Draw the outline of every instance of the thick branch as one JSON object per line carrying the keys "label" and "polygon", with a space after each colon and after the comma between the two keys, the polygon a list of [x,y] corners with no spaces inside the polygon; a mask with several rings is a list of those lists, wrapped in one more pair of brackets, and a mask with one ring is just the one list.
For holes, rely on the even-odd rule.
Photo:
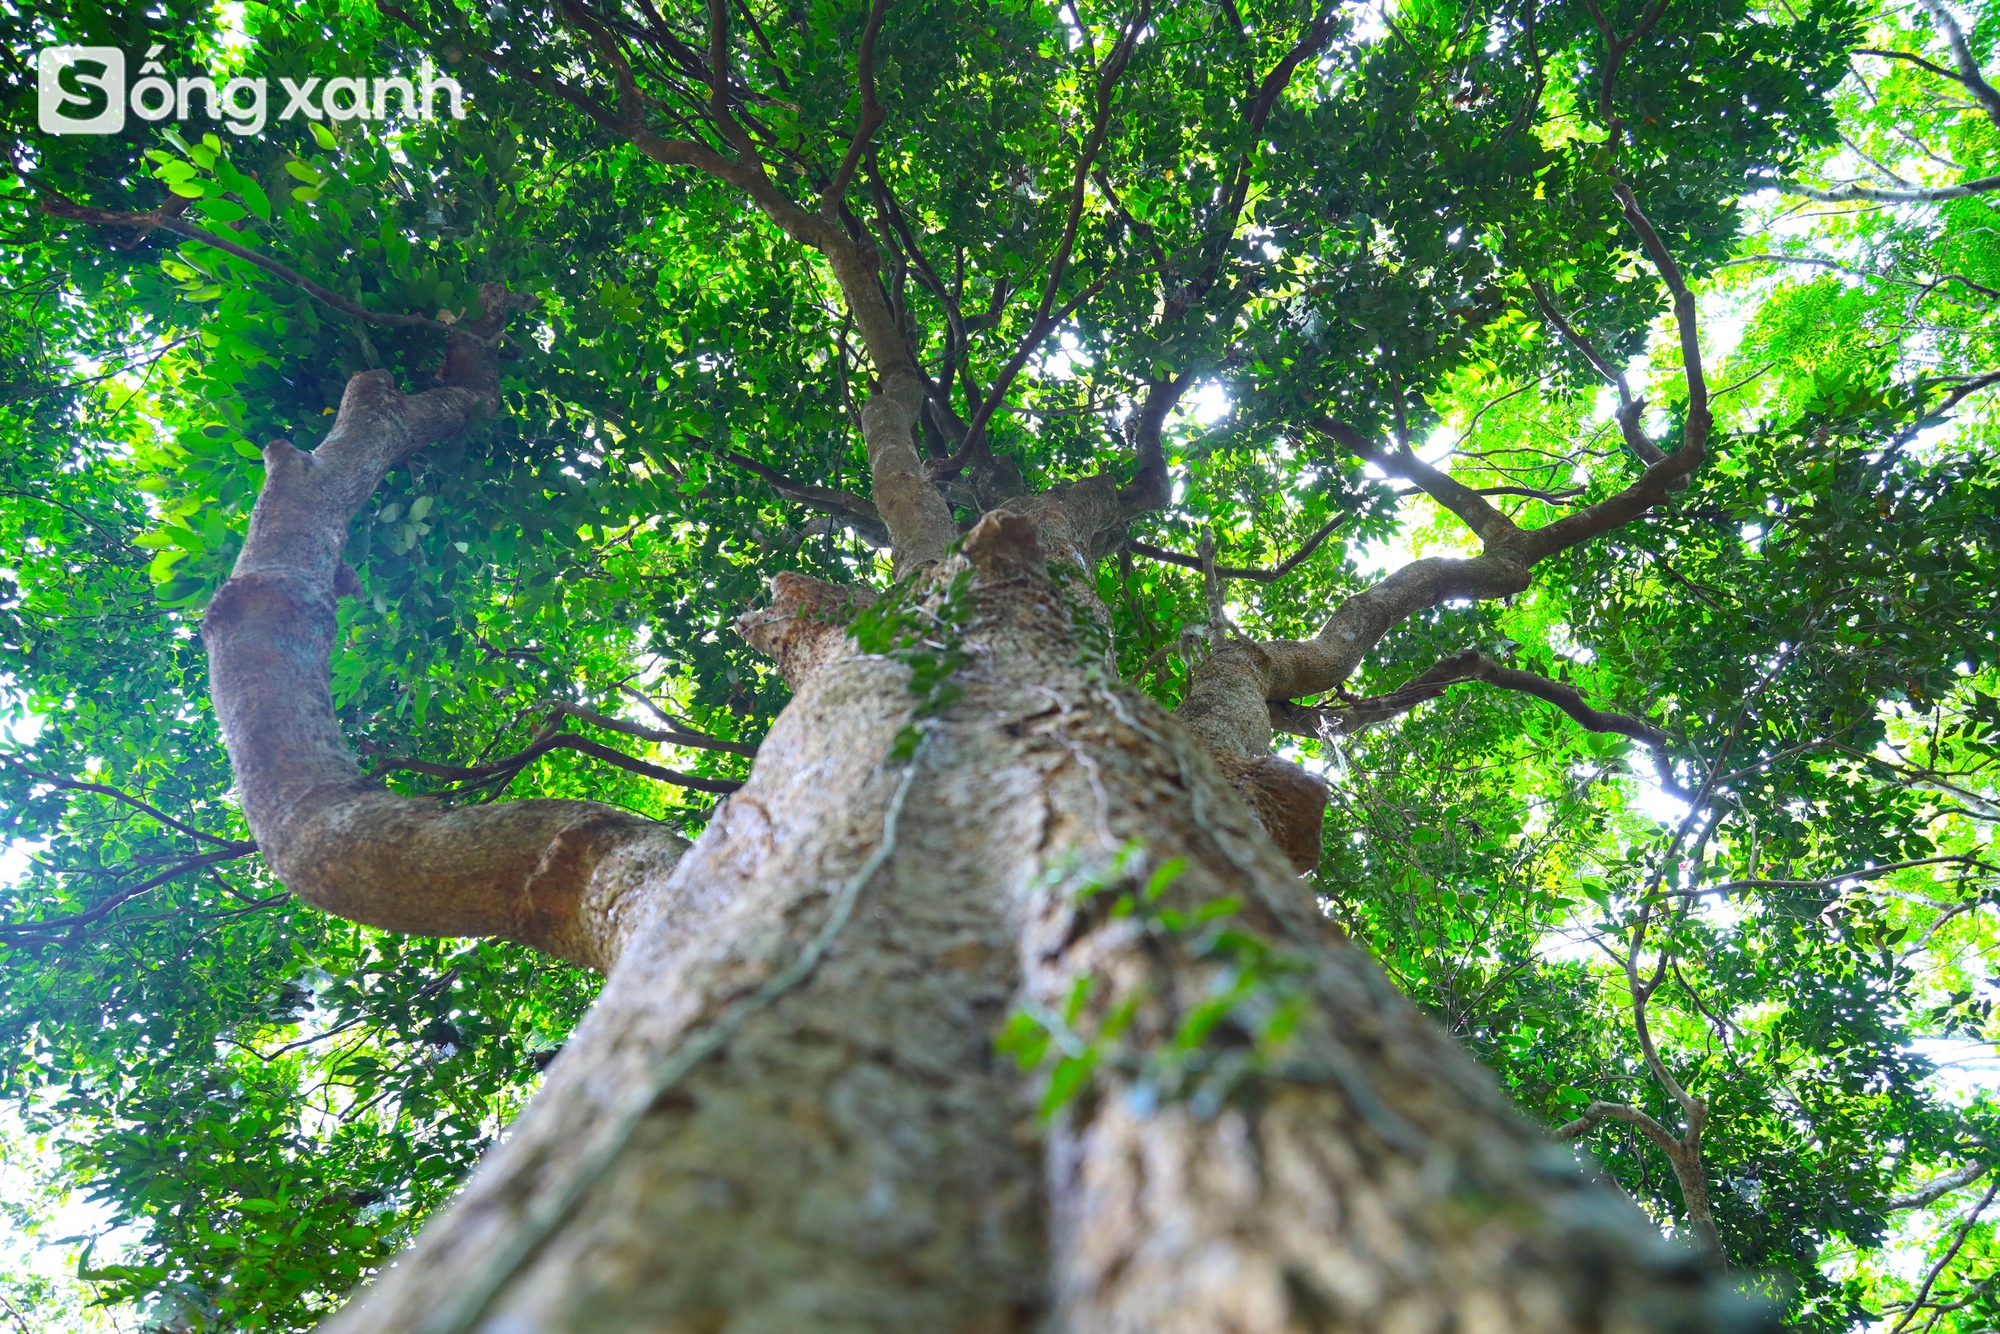
{"label": "thick branch", "polygon": [[1551,1130],[1552,1137],[1562,1142],[1577,1139],[1608,1119],[1633,1125],[1665,1154],[1679,1184],[1692,1228],[1703,1246],[1714,1253],[1720,1246],[1707,1189],[1705,1169],[1700,1155],[1698,1130],[1691,1130],[1686,1138],[1676,1138],[1666,1127],[1645,1112],[1626,1104],[1592,1101],[1579,1118]]}
{"label": "thick branch", "polygon": [[1534,563],[1627,522],[1659,503],[1705,460],[1711,420],[1701,360],[1695,302],[1677,265],[1626,185],[1613,182],[1627,217],[1673,298],[1688,387],[1688,409],[1681,448],[1649,464],[1640,478],[1619,492],[1533,531],[1490,523],[1481,513],[1487,502],[1434,469],[1427,471],[1430,483],[1484,525],[1482,555],[1468,559],[1425,557],[1411,562],[1339,605],[1315,640],[1224,646],[1199,667],[1179,710],[1184,720],[1219,755],[1255,756],[1268,749],[1271,734],[1269,704],[1336,689],[1389,629],[1417,612],[1458,598],[1473,601],[1514,595],[1527,588]]}
{"label": "thick branch", "polygon": [[509,936],[591,966],[608,967],[623,939],[618,901],[643,864],[674,861],[685,844],[665,828],[593,802],[537,800],[457,808],[393,795],[359,773],[332,705],[327,667],[335,633],[335,578],[349,520],[387,472],[424,447],[458,432],[496,400],[497,373],[482,341],[497,336],[512,300],[497,284],[481,290],[488,315],[452,340],[444,368],[445,387],[414,395],[399,393],[387,371],[364,372],[351,378],[330,435],[309,455],[280,440],[265,449],[266,479],[232,576],[218,592],[203,622],[216,713],[229,751],[246,820],[277,877],[302,898],[340,916],[392,930],[431,934]]}
{"label": "thick branch", "polygon": [[1616,1120],[1633,1126],[1670,1155],[1678,1151],[1680,1143],[1665,1126],[1643,1111],[1626,1104],[1592,1101],[1579,1118],[1553,1129],[1550,1135],[1561,1142],[1579,1138],[1606,1120]]}
{"label": "thick branch", "polygon": [[1320,417],[1314,424],[1315,428],[1386,473],[1411,482],[1463,521],[1484,542],[1503,540],[1518,531],[1512,520],[1486,501],[1480,493],[1431,466],[1405,447],[1392,451],[1382,449],[1346,423],[1330,417]]}
{"label": "thick branch", "polygon": [[1427,557],[1410,562],[1341,604],[1317,638],[1304,641],[1232,642],[1224,644],[1197,669],[1177,713],[1216,755],[1254,759],[1268,752],[1272,735],[1269,703],[1329,692],[1339,686],[1387,631],[1422,609],[1455,599],[1479,600],[1516,594],[1529,585],[1528,563],[1511,547],[1468,559]]}
{"label": "thick branch", "polygon": [[1171,502],[1172,492],[1162,437],[1166,420],[1193,380],[1191,368],[1177,376],[1152,382],[1131,423],[1130,435],[1138,460],[1138,467],[1131,481],[1118,489],[1120,521],[1126,521],[1141,514],[1164,508]]}
{"label": "thick branch", "polygon": [[2000,127],[2000,94],[1983,75],[1959,24],[1941,0],[1919,0],[1946,40],[1958,72],[1956,79],[1980,102],[1995,125]]}

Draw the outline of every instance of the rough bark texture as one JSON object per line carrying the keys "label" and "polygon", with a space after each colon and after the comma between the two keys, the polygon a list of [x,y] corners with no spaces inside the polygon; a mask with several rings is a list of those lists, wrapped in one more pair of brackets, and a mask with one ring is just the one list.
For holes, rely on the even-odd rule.
{"label": "rough bark texture", "polygon": [[[677,864],[654,881],[600,1003],[551,1070],[547,1087],[455,1203],[330,1331],[939,1331],[1645,1330],[1707,1327],[1706,1272],[1518,1119],[1488,1078],[1401,998],[1361,950],[1337,937],[1201,745],[1169,715],[1077,662],[1068,610],[1047,577],[1031,524],[993,515],[966,542],[979,571],[961,698],[906,762],[888,756],[911,705],[903,667],[859,654],[824,613],[840,596],[795,577],[744,631],[782,662],[798,693],[761,748],[756,771]],[[1165,1095],[1138,1073],[1228,970],[1188,936],[1110,908],[1119,852],[1128,874],[1186,859],[1159,901],[1187,912],[1228,895],[1237,921],[1290,961],[1311,1002],[1295,1035],[1218,1097]],[[1060,1012],[1081,977],[1094,979],[1080,1031],[1131,1000],[1133,1022],[1088,1089],[1043,1129],[1034,1115],[1035,1084],[994,1053],[994,1038],[1012,1006]],[[1243,1033],[1220,1032],[1207,1059],[1224,1064],[1248,1051]]]}
{"label": "rough bark texture", "polygon": [[[860,653],[842,623],[869,595],[786,574],[739,630],[778,663],[796,694],[759,749],[755,770],[690,847],[666,829],[592,803],[536,801],[460,808],[396,797],[356,772],[326,687],[345,525],[388,468],[476,417],[495,394],[490,351],[509,301],[489,288],[485,317],[453,340],[444,389],[404,396],[380,373],[355,377],[330,437],[310,456],[278,441],[239,564],[205,622],[217,708],[252,829],[280,878],[327,911],[398,930],[516,937],[610,974],[605,990],[536,1098],[460,1196],[329,1330],[391,1334],[1055,1330],[1115,1334],[1311,1331],[1652,1331],[1741,1328],[1752,1318],[1693,1254],[1668,1246],[1635,1207],[1518,1119],[1492,1081],[1395,991],[1362,949],[1334,934],[1294,870],[1316,862],[1323,790],[1270,751],[1274,724],[1329,717],[1291,702],[1339,686],[1388,628],[1438,602],[1520,592],[1535,561],[1643,511],[1700,462],[1708,423],[1694,355],[1686,443],[1624,492],[1532,533],[1411,456],[1356,449],[1427,490],[1482,537],[1477,558],[1417,561],[1342,604],[1310,642],[1221,641],[1170,716],[1080,649],[1075,618],[1101,613],[1086,573],[1165,487],[1157,428],[1187,380],[1160,383],[1137,424],[1138,476],[1122,487],[1106,474],[1032,497],[1014,488],[947,559],[952,512],[914,450],[923,394],[863,246],[777,194],[761,167],[700,151],[699,166],[743,186],[783,228],[827,253],[881,374],[863,414],[877,509],[903,571],[939,586],[969,562],[974,573],[957,702],[929,719],[913,756],[894,757],[914,705],[906,666]],[[1080,1077],[1046,1123],[1035,1112],[1048,1070],[1023,1075],[994,1045],[1012,1014],[1044,1035]],[[1642,728],[1469,658],[1439,667],[1548,696],[1589,727]],[[661,160],[694,162],[695,147],[634,139]]]}

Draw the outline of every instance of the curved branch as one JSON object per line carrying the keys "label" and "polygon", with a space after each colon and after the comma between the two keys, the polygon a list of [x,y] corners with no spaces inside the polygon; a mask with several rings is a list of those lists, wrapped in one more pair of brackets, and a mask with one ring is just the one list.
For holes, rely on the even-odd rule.
{"label": "curved branch", "polygon": [[1268,702],[1273,729],[1317,740],[1354,735],[1444,694],[1450,686],[1475,681],[1530,695],[1560,709],[1585,730],[1622,735],[1651,749],[1663,788],[1682,800],[1689,796],[1670,771],[1666,749],[1669,739],[1665,732],[1642,719],[1621,713],[1599,710],[1590,705],[1576,687],[1529,672],[1504,666],[1478,650],[1467,650],[1444,659],[1394,691],[1333,706],[1305,706],[1286,700]]}
{"label": "curved branch", "polygon": [[333,309],[367,322],[398,327],[417,327],[464,336],[468,329],[421,315],[370,310],[264,254],[228,240],[184,220],[175,209],[164,208],[143,212],[110,211],[79,205],[17,167],[14,172],[42,195],[42,211],[48,216],[100,226],[134,229],[140,235],[159,229],[227,253],[269,273]]}
{"label": "curved branch", "polygon": [[[371,777],[396,772],[412,772],[477,785],[489,780],[517,775],[531,762],[558,749],[575,751],[662,782],[716,795],[726,795],[743,786],[739,780],[706,778],[655,765],[596,742],[571,734],[545,730],[530,746],[510,756],[478,766],[457,766],[398,756],[384,757],[371,769]],[[676,736],[604,716],[576,706],[562,705],[551,711],[561,715],[581,717],[629,734],[681,741]]]}
{"label": "curved branch", "polygon": [[10,764],[32,781],[62,790],[79,791],[102,795],[142,812],[160,823],[177,831],[218,846],[236,846],[238,841],[202,831],[166,814],[153,805],[109,785],[48,774],[28,767],[8,758],[0,757],[0,761]]}
{"label": "curved branch", "polygon": [[388,471],[422,448],[462,430],[497,400],[498,374],[485,343],[498,334],[514,299],[495,283],[481,290],[487,316],[452,336],[440,389],[405,396],[385,371],[363,372],[350,380],[332,430],[311,455],[278,440],[265,450],[266,479],[234,570],[211,604],[203,623],[214,703],[247,821],[276,877],[302,898],[336,915],[392,930],[426,934],[507,936],[592,967],[607,967],[621,946],[626,915],[618,903],[639,864],[675,861],[686,844],[664,827],[594,802],[537,800],[454,808],[392,794],[357,771],[330,697],[328,666],[335,633],[335,578],[350,519]]}
{"label": "curved branch", "polygon": [[[614,111],[571,86],[541,76],[476,43],[465,47],[472,56],[572,105],[658,163],[690,167],[737,187],[788,237],[825,255],[879,375],[861,414],[876,506],[890,538],[899,572],[938,562],[957,533],[948,504],[924,474],[913,435],[925,397],[924,379],[882,286],[874,246],[847,234],[836,220],[799,205],[773,179],[750,134],[735,115],[729,48],[727,0],[709,0],[708,107],[710,118],[737,156],[732,158],[705,143],[662,136],[639,115]],[[422,32],[411,16],[384,0],[377,0],[381,11]]]}
{"label": "curved branch", "polygon": [[667,729],[653,728],[628,720],[609,716],[582,706],[560,701],[545,701],[537,707],[550,709],[588,724],[642,739],[680,747],[703,749],[755,758],[759,748],[756,743],[725,740],[688,728],[639,692],[624,686],[623,692],[637,700],[668,724]]}
{"label": "curved branch", "polygon": [[1409,481],[1463,521],[1483,541],[1503,540],[1519,531],[1513,521],[1485,500],[1480,492],[1459,482],[1421,459],[1406,447],[1390,451],[1382,449],[1346,423],[1330,417],[1320,417],[1312,425],[1356,455],[1391,475]]}
{"label": "curved branch", "polygon": [[819,209],[820,215],[830,221],[836,217],[874,133],[883,123],[885,115],[877,100],[873,70],[874,52],[887,6],[887,0],[873,0],[859,44],[856,77],[860,106],[859,125],[832,180],[821,194]]}
{"label": "curved branch", "polygon": [[1121,522],[1167,506],[1172,500],[1172,489],[1162,440],[1165,422],[1193,380],[1193,370],[1189,368],[1176,377],[1151,381],[1146,398],[1131,421],[1130,432],[1138,461],[1138,467],[1131,481],[1118,489],[1117,498]]}
{"label": "curved branch", "polygon": [[1617,392],[1620,404],[1615,416],[1627,445],[1642,462],[1649,465],[1660,461],[1665,455],[1645,433],[1641,423],[1646,404],[1645,400],[1634,395],[1622,369],[1611,364],[1588,338],[1563,315],[1541,283],[1530,281],[1529,286],[1544,317],[1559,334],[1582,354],[1591,365]]}
{"label": "curved branch", "polygon": [[1958,22],[1941,0],[1918,0],[1937,25],[1951,51],[1958,73],[1954,80],[1967,88],[1981,104],[1994,124],[2000,127],[2000,94],[1983,75]]}
{"label": "curved branch", "polygon": [[1592,1101],[1580,1117],[1550,1131],[1554,1140],[1565,1141],[1577,1139],[1607,1120],[1616,1120],[1633,1126],[1670,1155],[1679,1151],[1679,1141],[1662,1124],[1645,1112],[1626,1104]]}
{"label": "curved branch", "polygon": [[1974,1162],[1964,1165],[1917,1187],[1907,1193],[1890,1197],[1883,1203],[1884,1210],[1895,1211],[1925,1207],[1946,1195],[1982,1179],[1993,1168],[1988,1164]]}

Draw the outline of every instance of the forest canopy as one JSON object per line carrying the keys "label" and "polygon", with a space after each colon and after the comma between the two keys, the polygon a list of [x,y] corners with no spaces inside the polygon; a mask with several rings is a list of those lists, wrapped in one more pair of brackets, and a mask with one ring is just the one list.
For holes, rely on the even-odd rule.
{"label": "forest canopy", "polygon": [[[0,1161],[21,1183],[0,1297],[21,1328],[307,1329],[406,1244],[527,1100],[600,988],[597,974],[511,940],[409,935],[343,920],[295,898],[257,855],[211,704],[200,621],[238,558],[275,439],[310,452],[333,431],[351,375],[381,370],[414,392],[448,382],[448,339],[480,338],[498,360],[494,412],[394,467],[348,527],[331,689],[340,724],[371,775],[443,806],[587,797],[700,837],[793,692],[736,626],[784,571],[894,599],[926,524],[936,561],[987,511],[1052,491],[1117,496],[1062,578],[1122,682],[1175,710],[1208,664],[1250,643],[1312,641],[1335,609],[1417,557],[1475,558],[1500,522],[1550,537],[1517,588],[1443,594],[1387,629],[1352,674],[1271,709],[1281,754],[1325,787],[1302,866],[1324,913],[1501,1081],[1522,1112],[1596,1163],[1670,1235],[1714,1251],[1803,1330],[1975,1331],[2000,1320],[2000,1108],[1991,1079],[2000,891],[2000,231],[2000,6],[1864,0],[1489,0],[730,4],[45,3],[6,8],[6,162],[0,180],[0,838]],[[48,135],[36,120],[37,50],[61,43],[113,47],[179,75],[268,79],[267,121],[132,116],[116,134]],[[375,98],[373,115],[284,115],[279,78],[452,79],[464,118]],[[909,664],[921,683],[909,742],[953,701],[947,645],[868,632],[859,647]],[[863,422],[904,383],[920,501],[890,491]],[[993,1035],[1045,1073],[1046,1031]]]}

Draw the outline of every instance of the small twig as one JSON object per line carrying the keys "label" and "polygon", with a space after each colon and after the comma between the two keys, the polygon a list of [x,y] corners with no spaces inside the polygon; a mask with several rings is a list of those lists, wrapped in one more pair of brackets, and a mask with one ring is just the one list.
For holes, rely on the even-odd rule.
{"label": "small twig", "polygon": [[118,891],[88,911],[70,916],[33,922],[0,924],[0,936],[19,939],[56,936],[99,921],[123,904],[188,872],[239,859],[257,851],[257,844],[245,841],[231,844],[210,853],[187,859],[164,871],[128,888]]}
{"label": "small twig", "polygon": [[237,840],[211,834],[187,825],[146,802],[109,785],[43,773],[10,758],[0,757],[0,761],[11,765],[31,780],[62,790],[83,791],[105,796],[138,810],[167,826],[188,835],[219,846],[231,847],[239,845]]}

